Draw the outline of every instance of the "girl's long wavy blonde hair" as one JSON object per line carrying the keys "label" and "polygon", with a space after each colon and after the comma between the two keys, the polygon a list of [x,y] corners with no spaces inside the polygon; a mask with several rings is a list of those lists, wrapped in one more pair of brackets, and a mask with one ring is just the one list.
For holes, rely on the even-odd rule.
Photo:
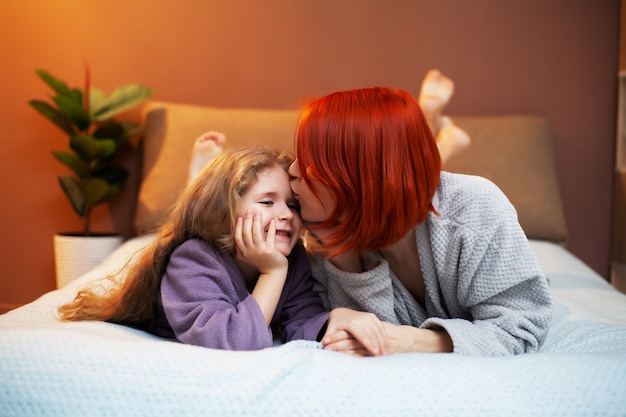
{"label": "girl's long wavy blonde hair", "polygon": [[224,151],[214,158],[184,190],[166,220],[159,229],[151,245],[141,251],[136,262],[130,263],[115,275],[108,277],[113,280],[113,285],[104,292],[89,288],[80,290],[74,300],[58,308],[61,320],[68,321],[96,320],[113,322],[143,329],[150,328],[154,320],[161,280],[173,250],[187,240],[197,238],[203,239],[221,251],[234,255],[236,251],[234,240],[235,213],[242,196],[256,181],[259,173],[274,166],[281,166],[286,172],[293,161],[292,154],[262,147],[249,147]]}

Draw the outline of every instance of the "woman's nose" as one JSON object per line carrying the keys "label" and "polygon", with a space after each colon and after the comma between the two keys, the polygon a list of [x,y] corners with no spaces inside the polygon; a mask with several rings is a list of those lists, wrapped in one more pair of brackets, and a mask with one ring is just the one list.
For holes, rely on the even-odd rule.
{"label": "woman's nose", "polygon": [[301,177],[299,169],[297,163],[297,161],[295,161],[289,166],[288,173],[294,179],[300,178]]}

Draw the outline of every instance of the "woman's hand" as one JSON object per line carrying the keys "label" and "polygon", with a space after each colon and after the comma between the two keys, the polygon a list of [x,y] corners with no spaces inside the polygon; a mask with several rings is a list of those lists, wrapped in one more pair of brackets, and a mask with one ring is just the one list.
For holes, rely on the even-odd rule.
{"label": "woman's hand", "polygon": [[[448,353],[453,351],[453,344],[451,338],[445,330],[439,330],[423,329],[406,325],[397,325],[386,322],[382,322],[375,317],[368,317],[369,313],[365,313],[339,308],[331,312],[328,329],[322,341],[324,349],[348,353],[357,356],[379,356],[389,354],[417,352],[422,353]],[[378,324],[382,325],[384,332],[382,336],[378,333]],[[332,318],[337,319],[333,324]]]}
{"label": "woman's hand", "polygon": [[384,327],[389,341],[388,350],[390,354],[396,353],[419,352],[425,353],[448,352],[453,352],[453,343],[448,333],[442,329],[438,330],[424,329],[406,325],[397,325],[387,322],[383,322]]}
{"label": "woman's hand", "polygon": [[327,330],[322,340],[325,349],[347,353],[359,356],[381,356],[387,354],[388,339],[383,324],[374,314],[357,311],[345,308],[336,308],[330,312]]}

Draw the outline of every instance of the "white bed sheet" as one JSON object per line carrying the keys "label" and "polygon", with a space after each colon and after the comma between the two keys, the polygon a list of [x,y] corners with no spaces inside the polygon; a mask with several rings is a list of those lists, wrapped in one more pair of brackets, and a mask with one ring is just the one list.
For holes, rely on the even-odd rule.
{"label": "white bed sheet", "polygon": [[141,331],[102,322],[63,323],[56,320],[56,308],[73,297],[79,288],[123,266],[132,254],[149,242],[154,236],[148,235],[129,240],[96,268],[65,288],[48,293],[32,303],[0,316],[0,416],[157,416],[164,415],[295,416],[482,416],[626,416],[626,298],[578,259],[557,244],[531,240],[532,246],[549,278],[556,303],[553,326],[540,353],[498,358],[464,356],[452,354],[406,354],[380,358],[358,358],[321,350],[318,343],[298,341],[255,352],[230,352],[185,345],[160,339]]}

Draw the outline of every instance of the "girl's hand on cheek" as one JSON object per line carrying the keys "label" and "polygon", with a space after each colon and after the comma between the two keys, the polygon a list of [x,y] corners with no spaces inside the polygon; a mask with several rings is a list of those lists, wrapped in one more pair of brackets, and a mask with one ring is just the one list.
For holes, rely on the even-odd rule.
{"label": "girl's hand on cheek", "polygon": [[276,226],[274,220],[270,221],[266,238],[265,236],[262,218],[259,212],[252,214],[252,210],[247,210],[244,218],[238,217],[235,230],[235,241],[239,258],[259,270],[260,273],[268,273],[278,270],[288,268],[288,263],[287,258],[278,251],[275,247]]}
{"label": "girl's hand on cheek", "polygon": [[269,223],[267,238],[265,236],[262,218],[259,212],[252,214],[251,210],[247,210],[244,218],[238,218],[235,229],[235,240],[237,248],[237,258],[257,269],[259,273],[258,277],[250,294],[257,302],[263,314],[266,324],[269,326],[277,306],[286,278],[288,270],[288,259],[275,248],[276,227],[273,220]]}

